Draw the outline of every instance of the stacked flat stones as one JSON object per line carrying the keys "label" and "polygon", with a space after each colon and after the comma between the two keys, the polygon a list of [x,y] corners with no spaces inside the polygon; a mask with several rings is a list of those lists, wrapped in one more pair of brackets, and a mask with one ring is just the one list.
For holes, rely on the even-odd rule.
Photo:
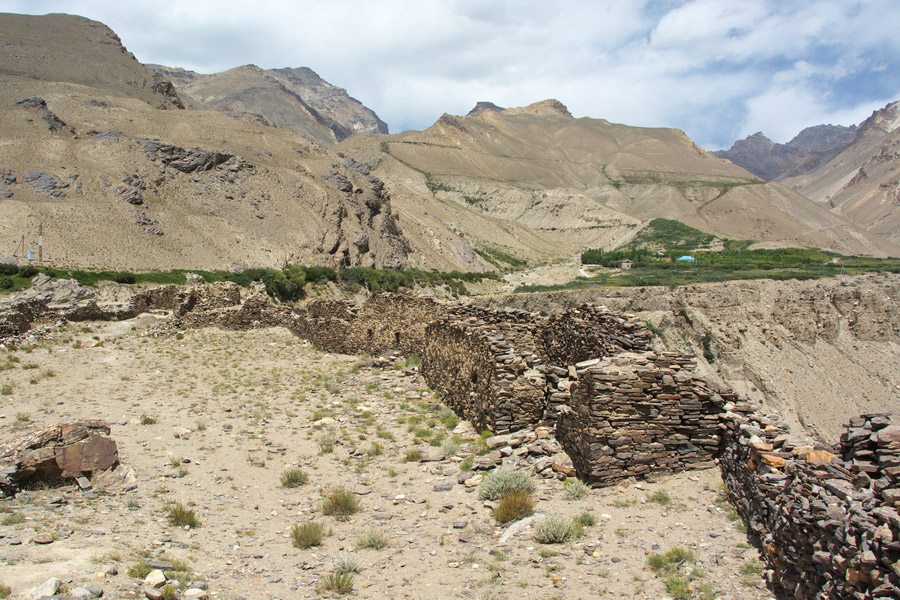
{"label": "stacked flat stones", "polygon": [[866,415],[852,420],[838,445],[830,449],[808,445],[790,436],[786,427],[774,418],[733,406],[722,418],[726,426],[724,450],[720,463],[730,499],[748,525],[750,537],[761,549],[769,567],[770,587],[777,593],[799,598],[900,598],[900,515],[897,510],[898,495],[896,473],[900,451],[900,427],[892,425],[888,415]]}
{"label": "stacked flat stones", "polygon": [[675,471],[694,468],[710,468],[719,452],[719,414],[727,400],[704,381],[683,367],[693,365],[688,356],[674,364],[671,356],[661,360],[655,353],[648,352],[587,361],[576,365],[577,380],[569,405],[562,413],[557,429],[557,437],[584,479],[597,485],[608,485],[624,478],[642,476],[654,471]]}

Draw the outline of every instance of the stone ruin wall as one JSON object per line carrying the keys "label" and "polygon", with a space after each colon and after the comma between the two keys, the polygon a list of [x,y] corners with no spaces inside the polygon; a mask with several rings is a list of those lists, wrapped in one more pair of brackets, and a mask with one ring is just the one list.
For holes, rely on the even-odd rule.
{"label": "stone ruin wall", "polygon": [[471,421],[476,428],[503,434],[537,425],[543,421],[546,402],[546,380],[542,373],[543,361],[537,353],[533,325],[527,323],[507,322],[491,324],[477,316],[462,318],[457,314],[440,318],[427,326],[421,371],[429,386],[440,392],[442,400],[458,414]]}
{"label": "stone ruin wall", "polygon": [[852,419],[839,443],[829,450],[809,445],[792,436],[776,417],[753,411],[751,406],[736,406],[724,416],[723,447],[720,464],[730,501],[747,524],[749,537],[760,550],[771,572],[770,587],[781,597],[839,599],[900,598],[900,469],[900,429],[887,414],[865,415]]}
{"label": "stone ruin wall", "polygon": [[[378,354],[394,349],[423,357],[422,374],[460,416],[498,433],[542,425],[555,426],[554,435],[573,460],[578,476],[595,485],[607,485],[627,477],[710,466],[718,460],[730,502],[748,525],[748,536],[761,550],[770,572],[770,587],[782,598],[900,598],[900,429],[887,415],[865,415],[852,420],[840,443],[832,448],[815,447],[795,438],[776,417],[763,414],[745,400],[693,374],[694,358],[673,353],[648,353],[651,336],[642,322],[598,307],[583,306],[553,317],[509,309],[498,311],[437,303],[428,299],[376,295],[360,308],[344,301],[314,302],[302,309],[273,304],[259,289],[242,303],[232,290],[204,286],[181,291],[165,289],[143,299],[137,308],[171,308],[175,313],[174,325],[199,326],[212,325],[238,329],[281,325],[325,351]],[[31,311],[42,315],[53,310],[39,305]]]}
{"label": "stone ruin wall", "polygon": [[695,468],[711,468],[720,451],[720,415],[726,402],[735,399],[732,394],[718,390],[688,370],[695,365],[685,357],[672,358],[649,353],[630,354],[582,363],[577,371],[577,383],[572,387],[571,402],[561,411],[556,436],[572,459],[578,473],[587,481],[607,485],[624,478],[643,476],[656,471],[678,471]]}

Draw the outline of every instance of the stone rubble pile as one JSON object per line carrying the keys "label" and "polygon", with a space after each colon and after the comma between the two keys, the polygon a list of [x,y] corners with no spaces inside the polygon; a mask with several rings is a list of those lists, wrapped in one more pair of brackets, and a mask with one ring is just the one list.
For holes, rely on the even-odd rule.
{"label": "stone rubble pile", "polygon": [[485,454],[476,457],[471,471],[488,471],[497,468],[511,468],[525,470],[540,477],[562,479],[575,476],[576,472],[568,455],[564,453],[562,448],[548,427],[541,426],[533,429],[525,429],[513,433],[493,436],[486,439],[485,443],[490,450]]}

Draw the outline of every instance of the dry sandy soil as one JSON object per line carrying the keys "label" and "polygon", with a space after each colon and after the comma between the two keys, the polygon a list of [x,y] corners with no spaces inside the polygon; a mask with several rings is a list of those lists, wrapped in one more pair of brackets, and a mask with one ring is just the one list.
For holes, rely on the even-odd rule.
{"label": "dry sandy soil", "polygon": [[[317,589],[339,557],[355,559],[354,598],[674,598],[665,588],[666,576],[648,568],[648,556],[675,548],[691,549],[695,559],[680,566],[680,574],[691,582],[693,598],[769,599],[761,581],[758,558],[720,497],[721,481],[717,470],[690,472],[590,491],[580,500],[567,500],[560,480],[537,479],[537,514],[592,515],[597,520],[581,537],[561,544],[537,544],[529,524],[502,543],[505,527],[498,524],[474,488],[456,483],[461,461],[478,447],[470,425],[453,420],[415,371],[368,366],[358,357],[322,353],[280,329],[233,332],[211,329],[156,333],[152,326],[164,316],[145,315],[133,321],[69,325],[33,347],[23,346],[0,354],[2,395],[0,442],[40,426],[84,418],[108,418],[124,464],[135,471],[136,490],[119,484],[87,495],[74,487],[30,490],[0,504],[0,581],[21,597],[53,575],[70,587],[99,582],[108,598],[143,597],[141,580],[127,574],[143,557],[179,559],[190,565],[192,580],[207,580],[212,598],[310,598],[328,594]],[[322,492],[344,485],[360,500],[361,510],[346,522],[322,514]],[[329,530],[321,545],[304,550],[292,546],[291,527],[311,520]],[[181,501],[202,522],[198,528],[179,528],[167,522],[167,507]],[[290,467],[302,468],[309,480],[297,488],[280,487],[281,472]],[[360,537],[372,530],[384,534],[387,545],[381,549],[360,548]],[[30,542],[37,532],[54,534],[49,546]],[[428,461],[405,461],[408,450],[419,448]],[[118,575],[102,575],[109,565],[117,567]]]}

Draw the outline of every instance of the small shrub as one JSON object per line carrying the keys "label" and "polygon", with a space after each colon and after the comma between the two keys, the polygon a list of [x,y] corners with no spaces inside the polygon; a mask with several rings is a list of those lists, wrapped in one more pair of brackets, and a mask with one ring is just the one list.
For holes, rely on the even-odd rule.
{"label": "small shrub", "polygon": [[371,528],[364,531],[357,537],[356,542],[358,548],[365,549],[375,549],[379,550],[385,548],[388,544],[388,536],[380,530],[375,528]]}
{"label": "small shrub", "polygon": [[659,553],[651,554],[648,558],[648,566],[653,570],[658,572],[671,573],[676,571],[680,566],[686,562],[692,562],[694,558],[693,552],[679,547],[675,547],[664,553]]}
{"label": "small shrub", "polygon": [[330,573],[320,579],[316,589],[320,592],[332,592],[341,595],[349,594],[353,590],[354,581],[352,575],[348,573]]}
{"label": "small shrub", "polygon": [[13,512],[4,516],[0,522],[3,526],[9,526],[19,524],[24,522],[26,520],[22,514]]}
{"label": "small shrub", "polygon": [[4,584],[0,584],[0,599],[4,599],[10,596],[11,592],[11,588],[8,586]]}
{"label": "small shrub", "polygon": [[4,263],[0,263],[0,275],[7,276],[11,276],[15,275],[19,273],[19,267],[14,264]]}
{"label": "small shrub", "polygon": [[669,506],[672,502],[672,498],[665,490],[660,490],[655,492],[647,497],[648,501],[654,502],[663,506]]}
{"label": "small shrub", "polygon": [[29,279],[33,277],[39,273],[38,269],[31,265],[27,265],[19,268],[19,276],[23,278],[29,278]]}
{"label": "small shrub", "polygon": [[588,493],[589,487],[579,480],[575,478],[571,478],[566,480],[563,486],[564,494],[565,499],[572,501],[581,499]]}
{"label": "small shrub", "polygon": [[174,585],[170,584],[166,584],[161,588],[160,592],[162,600],[176,600],[178,597],[178,588]]}
{"label": "small shrub", "polygon": [[142,559],[137,563],[129,567],[126,574],[130,577],[138,579],[145,579],[148,574],[155,569],[151,568],[146,560]]}
{"label": "small shrub", "polygon": [[331,489],[325,496],[322,508],[324,514],[332,516],[338,520],[348,520],[350,516],[358,512],[361,509],[359,499],[350,491],[341,487]]}
{"label": "small shrub", "polygon": [[674,575],[670,575],[664,582],[667,593],[671,595],[676,600],[689,600],[692,596],[692,588],[690,580],[686,577]]}
{"label": "small shrub", "polygon": [[291,532],[291,537],[293,546],[299,548],[304,549],[320,545],[326,533],[324,525],[317,522],[312,521],[301,524],[297,524],[292,527]]}
{"label": "small shrub", "polygon": [[335,432],[331,430],[327,430],[318,436],[317,443],[321,454],[327,454],[333,452],[336,441],[336,436]]}
{"label": "small shrub", "polygon": [[461,461],[459,466],[461,471],[471,471],[474,465],[474,457],[470,456]]}
{"label": "small shrub", "polygon": [[559,515],[551,515],[535,523],[533,532],[535,540],[543,544],[563,543],[575,537],[576,533],[576,525],[572,519]]}
{"label": "small shrub", "polygon": [[349,554],[344,553],[335,558],[334,563],[333,572],[339,574],[343,574],[358,573],[360,569],[359,564],[355,557]]}
{"label": "small shrub", "polygon": [[505,495],[499,500],[497,508],[494,509],[493,515],[499,523],[506,523],[528,517],[534,514],[534,500],[529,492],[519,491]]}
{"label": "small shrub", "polygon": [[26,412],[18,412],[15,416],[17,422],[21,422],[23,423],[30,422],[31,418],[30,414]]}
{"label": "small shrub", "polygon": [[503,470],[497,470],[487,475],[479,486],[479,494],[482,499],[495,501],[509,494],[516,492],[534,493],[535,489],[535,483],[528,475],[521,471]]}
{"label": "small shrub", "polygon": [[4,383],[6,384],[0,385],[0,395],[7,396],[11,395],[13,392],[13,385],[9,383]]}
{"label": "small shrub", "polygon": [[712,338],[711,334],[707,332],[700,338],[700,342],[703,350],[703,355],[706,360],[710,363],[715,362],[716,357],[711,348]]}
{"label": "small shrub", "polygon": [[15,286],[13,279],[7,276],[0,276],[0,289],[11,289]]}
{"label": "small shrub", "polygon": [[422,458],[423,454],[421,450],[417,448],[412,448],[405,453],[404,460],[406,462],[417,462]]}
{"label": "small shrub", "polygon": [[172,525],[180,527],[196,528],[201,525],[193,510],[189,509],[179,502],[175,502],[170,504],[167,510],[167,520]]}
{"label": "small shrub", "polygon": [[140,417],[139,421],[141,425],[151,425],[157,423],[157,419],[154,417],[143,413]]}
{"label": "small shrub", "polygon": [[591,527],[597,524],[597,518],[592,514],[586,511],[580,514],[574,518],[576,524],[582,527]]}
{"label": "small shrub", "polygon": [[308,476],[301,468],[290,468],[282,472],[280,478],[280,485],[284,488],[295,488],[307,482]]}
{"label": "small shrub", "polygon": [[383,453],[384,449],[383,445],[377,442],[373,442],[371,446],[366,451],[367,456],[371,457],[375,457],[379,456]]}
{"label": "small shrub", "polygon": [[441,452],[444,456],[449,457],[454,456],[458,452],[460,445],[457,441],[452,438],[447,438],[441,445]]}

